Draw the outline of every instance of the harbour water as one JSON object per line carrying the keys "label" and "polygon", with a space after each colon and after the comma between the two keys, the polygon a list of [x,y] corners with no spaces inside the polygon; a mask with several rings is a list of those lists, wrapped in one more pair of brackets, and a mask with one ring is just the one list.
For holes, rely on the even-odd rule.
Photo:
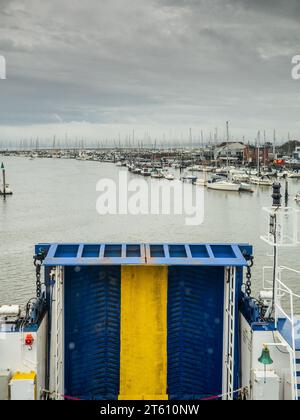
{"label": "harbour water", "polygon": [[[28,299],[35,295],[35,274],[32,259],[35,244],[41,242],[184,242],[220,242],[249,243],[254,246],[255,264],[253,272],[253,291],[257,292],[261,287],[263,266],[272,264],[272,260],[267,255],[271,249],[260,240],[260,235],[267,231],[267,218],[262,210],[263,206],[271,206],[271,188],[255,187],[254,194],[245,194],[207,190],[205,194],[205,219],[203,224],[196,227],[186,225],[182,216],[100,216],[96,210],[96,202],[99,194],[96,190],[96,184],[102,178],[117,179],[119,170],[127,170],[110,163],[57,159],[30,159],[19,157],[4,157],[3,161],[7,170],[7,180],[12,187],[15,194],[4,201],[1,197],[0,205],[0,304],[7,303],[25,304]],[[300,269],[299,248],[289,248],[281,252],[281,262],[296,269]],[[290,180],[290,206],[299,208],[293,198],[300,189],[300,181]],[[298,285],[294,279],[291,285],[300,295],[300,277]]]}

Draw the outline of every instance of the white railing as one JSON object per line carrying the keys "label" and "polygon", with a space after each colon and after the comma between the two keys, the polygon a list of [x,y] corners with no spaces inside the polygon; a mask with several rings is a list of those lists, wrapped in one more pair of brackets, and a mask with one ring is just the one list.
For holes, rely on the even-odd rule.
{"label": "white railing", "polygon": [[274,268],[271,266],[266,266],[264,267],[263,268],[263,290],[267,291],[271,291],[273,288],[273,281],[267,278],[267,272],[270,270],[273,276],[273,272]]}
{"label": "white railing", "polygon": [[293,292],[282,280],[282,275],[286,272],[296,274],[300,276],[300,271],[283,266],[278,268],[276,277],[275,286],[275,319],[276,329],[278,326],[279,320],[283,318],[289,323],[291,334],[291,342],[287,342],[289,343],[292,349],[291,356],[291,371],[292,385],[293,399],[297,400],[297,388],[296,347],[296,335],[299,335],[296,329],[299,325],[297,318],[295,316],[295,300],[299,300],[298,301],[300,305],[300,296]]}
{"label": "white railing", "polygon": [[223,400],[234,400],[234,387],[235,351],[236,353],[235,344],[235,326],[236,318],[235,314],[236,308],[236,304],[235,300],[236,294],[236,267],[227,267],[225,271],[225,294],[224,301],[225,299],[224,334],[223,366],[223,394],[224,392]]}
{"label": "white railing", "polygon": [[[295,247],[300,244],[298,233],[299,219],[299,210],[289,207],[282,207],[276,210],[273,207],[269,208],[262,209],[267,213],[268,217],[268,229],[265,235],[262,235],[261,238],[264,242],[273,247],[282,248]],[[274,227],[275,231],[271,229],[270,222],[273,218]]]}
{"label": "white railing", "polygon": [[57,397],[57,399],[61,399],[61,394],[62,396],[64,391],[63,382],[63,345],[64,341],[63,336],[63,322],[64,324],[63,315],[63,307],[64,303],[63,301],[64,275],[64,271],[62,267],[56,267],[55,299],[55,319],[56,323],[55,338],[55,394]]}

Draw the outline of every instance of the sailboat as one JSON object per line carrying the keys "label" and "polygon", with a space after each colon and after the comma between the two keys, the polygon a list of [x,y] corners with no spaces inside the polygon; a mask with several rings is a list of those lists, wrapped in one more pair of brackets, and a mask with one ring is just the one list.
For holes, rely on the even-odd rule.
{"label": "sailboat", "polygon": [[261,171],[260,156],[260,148],[261,150],[260,143],[261,134],[259,130],[257,138],[257,175],[255,175],[250,178],[250,182],[255,185],[270,187],[273,185],[273,181],[267,176],[263,176]]}
{"label": "sailboat", "polygon": [[229,155],[228,151],[229,141],[229,122],[226,123],[227,135],[227,180],[221,180],[213,179],[208,181],[207,184],[207,188],[210,189],[224,191],[230,191],[239,192],[240,190],[240,185],[239,183],[235,183],[228,180],[229,172]]}

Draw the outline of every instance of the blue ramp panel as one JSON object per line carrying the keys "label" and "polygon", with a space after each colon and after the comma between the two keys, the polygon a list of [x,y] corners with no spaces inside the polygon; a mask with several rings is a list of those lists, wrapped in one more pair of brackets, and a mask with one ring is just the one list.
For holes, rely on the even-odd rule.
{"label": "blue ramp panel", "polygon": [[222,392],[223,333],[224,313],[224,267],[181,267],[169,267],[168,301],[168,393],[171,400],[185,400],[200,399],[204,397],[218,395]]}
{"label": "blue ramp panel", "polygon": [[69,266],[124,265],[163,265],[168,266],[179,265],[225,266],[242,267],[247,265],[243,252],[248,246],[233,244],[216,244],[212,245],[208,244],[105,244],[41,244],[36,246],[36,252],[44,251],[45,255],[44,266]]}
{"label": "blue ramp panel", "polygon": [[113,400],[118,398],[119,390],[120,348],[120,282],[121,274],[120,267],[67,267],[65,273],[65,391],[66,395],[83,399]]}

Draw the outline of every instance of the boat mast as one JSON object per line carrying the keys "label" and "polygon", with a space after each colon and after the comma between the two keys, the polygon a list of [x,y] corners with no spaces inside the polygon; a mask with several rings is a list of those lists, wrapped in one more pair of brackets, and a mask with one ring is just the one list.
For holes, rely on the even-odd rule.
{"label": "boat mast", "polygon": [[226,124],[227,140],[226,154],[227,160],[227,176],[228,178],[229,170],[229,121],[227,121]]}
{"label": "boat mast", "polygon": [[257,164],[258,176],[260,176],[260,131],[258,132],[257,143]]}
{"label": "boat mast", "polygon": [[3,194],[5,200],[6,196],[6,176],[4,164],[3,162],[1,165],[2,172],[3,188],[2,194]]}

